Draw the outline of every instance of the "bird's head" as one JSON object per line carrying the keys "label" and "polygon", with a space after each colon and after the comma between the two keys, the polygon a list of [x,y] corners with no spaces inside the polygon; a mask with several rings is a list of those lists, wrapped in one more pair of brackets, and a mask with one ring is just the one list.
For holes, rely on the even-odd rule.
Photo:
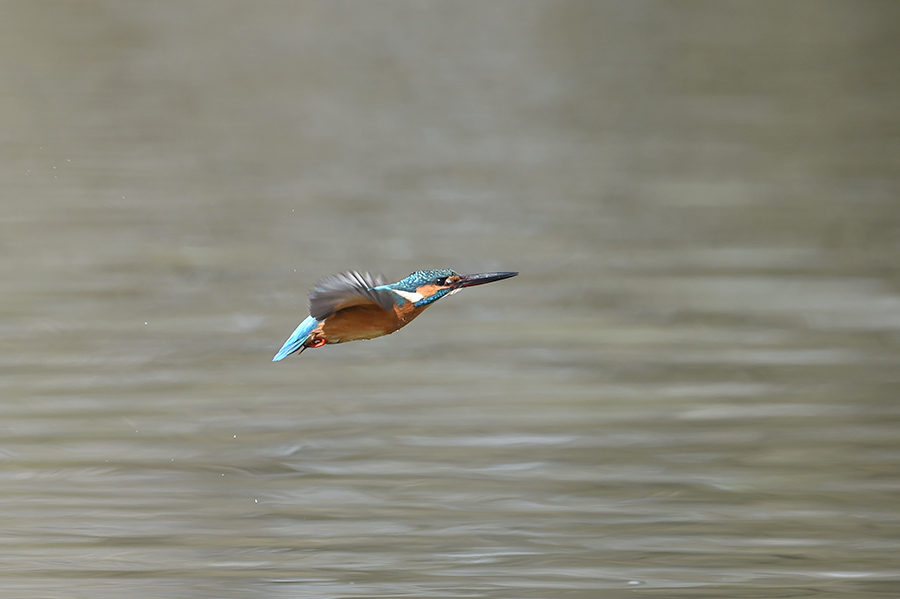
{"label": "bird's head", "polygon": [[518,272],[496,272],[465,275],[461,275],[449,269],[418,270],[397,283],[387,286],[399,296],[418,307],[424,307],[445,296],[466,287],[483,284],[516,276]]}

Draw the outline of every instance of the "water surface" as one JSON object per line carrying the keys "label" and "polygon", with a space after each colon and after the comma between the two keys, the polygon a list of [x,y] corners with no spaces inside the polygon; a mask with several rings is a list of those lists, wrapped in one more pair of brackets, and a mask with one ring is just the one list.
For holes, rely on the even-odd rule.
{"label": "water surface", "polygon": [[[891,3],[664,3],[644,2],[344,3],[6,3],[0,10],[0,181],[0,281],[0,588],[4,597],[895,597],[900,591],[900,436],[900,247],[897,11]],[[269,360],[305,313],[305,291],[320,277],[347,269],[371,269],[396,279],[423,267],[521,271],[521,276],[444,299],[409,327],[387,338],[313,350],[275,365]]]}

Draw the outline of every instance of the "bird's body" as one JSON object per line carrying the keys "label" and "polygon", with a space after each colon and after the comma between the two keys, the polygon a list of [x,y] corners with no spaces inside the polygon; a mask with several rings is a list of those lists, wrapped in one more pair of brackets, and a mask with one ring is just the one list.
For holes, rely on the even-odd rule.
{"label": "bird's body", "polygon": [[278,361],[294,352],[329,344],[374,338],[392,333],[409,323],[435,301],[462,288],[499,280],[515,276],[516,272],[486,273],[471,275],[459,275],[450,269],[417,271],[400,281],[390,284],[381,276],[373,276],[368,273],[349,272],[325,278],[315,285],[309,295],[309,315],[297,328],[272,361]]}

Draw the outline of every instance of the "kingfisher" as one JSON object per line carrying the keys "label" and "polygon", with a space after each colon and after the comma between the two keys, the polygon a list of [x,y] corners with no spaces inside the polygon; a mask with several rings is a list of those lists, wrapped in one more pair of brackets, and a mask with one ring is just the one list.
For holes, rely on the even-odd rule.
{"label": "kingfisher", "polygon": [[449,269],[418,270],[396,283],[388,283],[385,277],[352,271],[326,277],[314,285],[308,296],[309,316],[298,326],[272,360],[280,361],[292,353],[329,344],[376,338],[395,332],[410,322],[429,306],[444,296],[453,294],[464,288],[515,277],[519,272],[496,272],[461,275]]}

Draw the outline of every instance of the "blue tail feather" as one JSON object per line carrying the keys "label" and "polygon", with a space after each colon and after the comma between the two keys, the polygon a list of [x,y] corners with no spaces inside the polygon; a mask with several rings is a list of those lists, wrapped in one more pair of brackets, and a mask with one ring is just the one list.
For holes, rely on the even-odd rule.
{"label": "blue tail feather", "polygon": [[308,338],[310,334],[316,327],[320,323],[314,317],[309,316],[298,326],[279,351],[274,357],[272,361],[279,361],[291,354],[300,349]]}

